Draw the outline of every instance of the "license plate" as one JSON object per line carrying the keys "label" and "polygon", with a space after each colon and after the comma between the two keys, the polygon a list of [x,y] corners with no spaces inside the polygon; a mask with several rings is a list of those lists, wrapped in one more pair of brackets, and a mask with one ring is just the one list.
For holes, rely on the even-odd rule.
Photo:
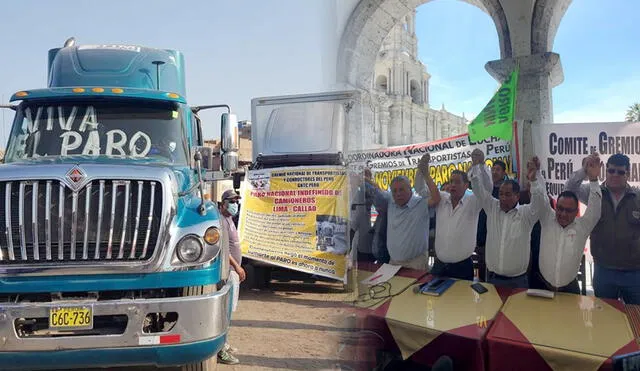
{"label": "license plate", "polygon": [[68,330],[89,329],[93,328],[93,314],[91,306],[66,306],[64,307],[59,307],[51,308],[49,316],[49,328],[60,330]]}

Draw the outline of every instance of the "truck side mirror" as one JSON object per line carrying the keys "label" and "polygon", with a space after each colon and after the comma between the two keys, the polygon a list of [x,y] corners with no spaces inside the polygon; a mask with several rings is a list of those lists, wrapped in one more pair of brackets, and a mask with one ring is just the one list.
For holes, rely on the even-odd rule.
{"label": "truck side mirror", "polygon": [[221,167],[223,171],[229,173],[237,171],[239,162],[238,151],[238,144],[239,140],[238,135],[238,122],[236,114],[227,113],[223,113],[221,119]]}

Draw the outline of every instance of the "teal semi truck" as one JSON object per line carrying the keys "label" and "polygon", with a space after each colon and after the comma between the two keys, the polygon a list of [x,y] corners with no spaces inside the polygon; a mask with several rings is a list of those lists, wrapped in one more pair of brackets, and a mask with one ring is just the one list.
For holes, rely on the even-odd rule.
{"label": "teal semi truck", "polygon": [[[62,47],[48,51],[48,88],[16,92],[3,108],[16,111],[0,178],[0,369],[62,369],[142,365],[179,366],[186,370],[207,370],[215,368],[217,354],[226,340],[230,319],[232,286],[229,279],[228,238],[220,226],[220,213],[202,190],[205,180],[230,179],[238,172],[238,122],[227,105],[195,106],[187,105],[183,54],[177,51],[126,45],[77,45],[72,37]],[[210,148],[203,147],[202,124],[197,112],[211,108],[227,110],[221,114],[221,160],[214,169]]]}

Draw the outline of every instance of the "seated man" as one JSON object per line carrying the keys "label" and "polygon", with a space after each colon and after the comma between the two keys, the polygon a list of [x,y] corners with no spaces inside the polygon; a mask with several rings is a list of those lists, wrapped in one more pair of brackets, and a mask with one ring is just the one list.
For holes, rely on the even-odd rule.
{"label": "seated man", "polygon": [[[590,182],[590,190],[587,209],[583,217],[577,217],[579,209],[578,195],[570,191],[565,191],[560,194],[557,201],[555,213],[548,203],[541,204],[539,212],[541,227],[541,239],[539,261],[541,274],[550,290],[580,294],[579,286],[576,278],[580,265],[586,241],[601,216],[602,194],[598,180],[601,165],[599,160],[595,161],[590,159],[586,167],[586,173]],[[531,192],[545,196],[545,189],[540,187],[540,182],[537,187],[532,187]],[[539,162],[535,163],[539,168]]]}
{"label": "seated man", "polygon": [[[398,176],[391,181],[391,198],[388,192],[382,191],[371,179],[367,179],[367,186],[374,196],[373,202],[376,209],[387,209],[387,247],[390,258],[390,264],[421,270],[426,270],[428,266],[427,262],[429,230],[429,205],[432,201],[428,192],[424,191],[419,197],[413,194],[410,180],[404,176]],[[429,184],[429,191],[436,197],[440,198],[435,184],[432,180]]]}

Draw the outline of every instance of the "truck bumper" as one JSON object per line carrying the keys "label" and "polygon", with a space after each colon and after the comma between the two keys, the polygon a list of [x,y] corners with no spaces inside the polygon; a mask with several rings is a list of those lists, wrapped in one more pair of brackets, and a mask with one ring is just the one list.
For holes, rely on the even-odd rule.
{"label": "truck bumper", "polygon": [[[90,366],[118,366],[141,365],[172,366],[202,361],[216,354],[224,343],[229,326],[230,312],[231,284],[227,283],[220,291],[199,295],[157,299],[148,299],[101,301],[75,301],[71,303],[34,303],[4,304],[0,308],[0,364],[2,369],[27,369],[31,370],[53,368],[59,369],[86,368]],[[126,315],[128,320],[123,333],[118,335],[88,335],[80,336],[72,334],[60,336],[20,337],[16,330],[16,319],[25,318],[48,318],[50,309],[61,304],[90,305],[93,309],[93,316]],[[170,331],[159,333],[143,333],[143,324],[148,313],[176,312],[179,317]]]}

